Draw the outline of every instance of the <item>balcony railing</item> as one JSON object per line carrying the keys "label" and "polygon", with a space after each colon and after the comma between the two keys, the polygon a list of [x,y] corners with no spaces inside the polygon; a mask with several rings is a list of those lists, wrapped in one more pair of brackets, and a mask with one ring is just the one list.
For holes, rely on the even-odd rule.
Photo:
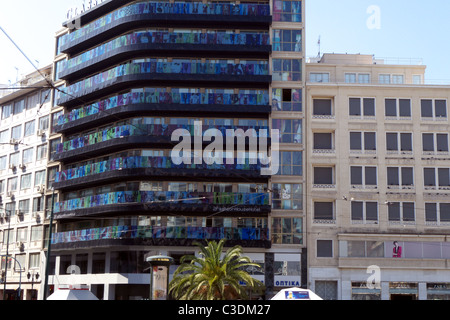
{"label": "balcony railing", "polygon": [[243,193],[221,192],[190,192],[168,191],[119,191],[67,200],[55,203],[54,210],[56,214],[68,211],[111,205],[115,205],[135,203],[139,203],[148,205],[166,203],[170,203],[182,205],[214,205],[218,206],[235,205],[264,206],[269,205],[269,194],[265,193]]}
{"label": "balcony railing", "polygon": [[250,163],[249,159],[245,157],[245,163],[239,165],[237,159],[234,159],[233,164],[226,164],[226,159],[223,159],[223,164],[213,164],[209,165],[204,162],[200,164],[191,163],[193,164],[174,164],[171,157],[167,156],[154,157],[134,156],[132,157],[120,157],[87,165],[69,169],[57,172],[55,182],[57,183],[63,181],[71,180],[107,172],[126,169],[141,168],[176,169],[195,169],[199,170],[203,169],[212,170],[240,170],[259,171],[261,169],[261,165],[258,160],[255,164]]}
{"label": "balcony railing", "polygon": [[225,239],[230,240],[260,240],[265,241],[270,240],[268,228],[244,228],[222,227],[204,227],[182,226],[169,227],[155,226],[109,226],[109,227],[80,230],[75,230],[66,232],[54,233],[52,236],[52,244],[57,244],[81,242],[96,240],[125,239],[181,239],[204,240],[204,239],[215,240]]}
{"label": "balcony railing", "polygon": [[165,14],[188,15],[213,15],[236,16],[270,16],[270,6],[265,4],[241,4],[219,3],[188,2],[184,3],[156,2],[144,1],[128,5],[114,11],[61,38],[61,45],[63,46],[82,37],[95,33],[99,29],[115,22],[120,19],[137,15],[160,15]]}
{"label": "balcony railing", "polygon": [[[74,150],[87,146],[110,140],[115,139],[133,136],[150,136],[161,137],[163,136],[170,137],[173,132],[178,129],[184,129],[191,133],[192,136],[197,135],[203,137],[203,132],[197,132],[198,128],[194,125],[172,125],[148,124],[146,125],[125,125],[113,127],[107,129],[83,136],[58,144],[56,148],[56,154]],[[221,126],[219,127],[213,127],[221,132],[223,137],[228,137],[227,130],[232,129],[242,129],[244,133],[249,133],[248,136],[259,137],[262,129],[267,134],[269,131],[267,127],[231,126]],[[205,125],[203,129],[205,131],[210,128]],[[236,130],[236,137],[240,132]]]}
{"label": "balcony railing", "polygon": [[58,91],[57,102],[58,105],[77,98],[86,94],[88,90],[93,90],[97,87],[104,85],[107,81],[111,81],[123,76],[156,75],[175,75],[178,77],[181,75],[189,75],[228,76],[236,76],[244,78],[251,76],[269,76],[269,70],[267,61],[261,61],[258,63],[228,63],[226,59],[219,63],[207,62],[204,63],[187,61],[184,59],[175,59],[171,62],[158,61],[151,58],[149,62],[142,62],[126,63],[77,82],[65,88],[60,89],[63,93]]}
{"label": "balcony railing", "polygon": [[114,108],[128,105],[148,103],[153,104],[167,104],[190,105],[199,104],[207,106],[210,105],[246,105],[265,106],[269,104],[269,98],[268,93],[251,94],[243,93],[236,94],[220,93],[187,93],[167,92],[163,89],[159,90],[155,89],[141,92],[131,92],[117,95],[71,111],[69,114],[61,115],[58,119],[58,125],[62,125],[74,121]]}
{"label": "balcony railing", "polygon": [[92,61],[98,61],[103,56],[108,56],[109,53],[117,49],[129,46],[143,44],[185,44],[208,45],[227,45],[250,46],[257,46],[270,45],[270,39],[269,34],[249,33],[238,34],[221,32],[213,33],[178,33],[165,31],[153,32],[135,32],[121,36],[72,58],[66,61],[61,64],[60,74],[85,63]]}

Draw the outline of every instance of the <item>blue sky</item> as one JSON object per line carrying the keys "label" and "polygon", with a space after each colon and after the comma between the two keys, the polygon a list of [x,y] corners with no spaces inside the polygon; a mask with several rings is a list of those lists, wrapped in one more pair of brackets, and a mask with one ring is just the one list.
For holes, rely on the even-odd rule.
{"label": "blue sky", "polygon": [[[321,53],[350,53],[373,54],[377,57],[402,58],[420,58],[428,66],[426,80],[447,80],[450,85],[450,62],[446,55],[450,48],[447,32],[450,28],[450,0],[433,0],[426,2],[418,0],[306,0],[306,56],[316,56],[318,52],[317,39],[321,36]],[[18,0],[10,1],[2,0],[0,6],[0,25],[14,40],[33,62],[38,59],[40,67],[51,63],[54,52],[54,36],[64,20],[68,8],[80,5],[83,0]],[[15,68],[19,69],[19,77],[35,70],[0,31],[0,83],[15,82],[17,72]],[[367,20],[374,16],[366,10],[371,6],[379,7],[379,29],[368,29]]]}
{"label": "blue sky", "polygon": [[[321,37],[321,53],[350,53],[373,54],[377,57],[402,58],[421,58],[427,67],[426,80],[447,80],[450,85],[450,61],[447,53],[450,48],[448,32],[450,28],[450,0],[434,0],[428,1],[408,0],[311,0],[306,2],[306,38],[307,56],[316,56],[318,52],[317,39]],[[372,14],[367,13],[367,9],[373,5],[379,8],[379,29],[368,29],[367,20],[371,18]]]}

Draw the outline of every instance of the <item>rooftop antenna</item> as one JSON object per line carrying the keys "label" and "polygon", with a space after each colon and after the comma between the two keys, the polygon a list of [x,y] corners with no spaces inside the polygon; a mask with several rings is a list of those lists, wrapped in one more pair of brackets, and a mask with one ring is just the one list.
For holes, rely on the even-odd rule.
{"label": "rooftop antenna", "polygon": [[317,41],[318,49],[318,56],[316,57],[320,58],[321,54],[321,47],[320,49],[321,43],[321,38],[319,34],[318,43]]}

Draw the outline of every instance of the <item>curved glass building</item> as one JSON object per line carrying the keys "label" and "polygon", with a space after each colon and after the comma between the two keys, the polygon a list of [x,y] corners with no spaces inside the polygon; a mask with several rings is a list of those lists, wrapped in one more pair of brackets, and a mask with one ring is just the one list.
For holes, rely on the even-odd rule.
{"label": "curved glass building", "polygon": [[[195,253],[194,241],[227,239],[226,247],[241,245],[248,256],[261,265],[261,269],[247,270],[266,285],[266,298],[283,287],[306,286],[306,244],[304,240],[302,111],[304,53],[302,40],[304,3],[300,1],[146,1],[106,0],[63,24],[63,29],[57,33],[54,80],[57,88],[53,94],[50,179],[56,195],[53,210],[56,227],[51,236],[50,285],[71,284],[70,274],[75,269],[79,275],[77,279],[101,299],[148,299],[150,278],[146,257],[160,253],[175,258],[172,274],[183,255]],[[273,175],[263,175],[261,170],[269,165],[261,156],[265,141],[269,147],[279,143],[279,170]],[[280,141],[272,141],[269,129],[279,129]],[[184,146],[182,157],[173,154],[182,140]],[[211,143],[217,148],[209,154]],[[229,141],[230,134],[237,134]]]}

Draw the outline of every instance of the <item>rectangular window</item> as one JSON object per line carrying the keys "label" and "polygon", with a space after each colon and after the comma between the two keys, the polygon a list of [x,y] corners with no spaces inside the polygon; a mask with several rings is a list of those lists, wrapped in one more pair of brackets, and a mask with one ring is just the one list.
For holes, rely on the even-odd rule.
{"label": "rectangular window", "polygon": [[393,84],[403,84],[404,82],[404,76],[402,75],[392,75],[392,80]]}
{"label": "rectangular window", "polygon": [[405,187],[412,186],[414,185],[413,172],[413,168],[411,167],[387,167],[387,172],[388,186],[400,186]]}
{"label": "rectangular window", "polygon": [[48,173],[47,180],[47,184],[46,184],[48,189],[51,189],[54,181],[55,181],[56,177],[56,173],[58,172],[58,167],[50,167],[52,168],[48,168],[47,175]]}
{"label": "rectangular window", "polygon": [[47,157],[47,144],[44,144],[37,147],[37,155],[36,159],[37,161],[41,160],[45,160]]}
{"label": "rectangular window", "polygon": [[409,99],[393,99],[389,98],[391,99],[385,99],[385,116],[388,117],[397,119],[402,118],[410,118],[411,116],[411,100]]}
{"label": "rectangular window", "polygon": [[302,22],[302,1],[280,0],[273,0],[273,21],[296,22]]}
{"label": "rectangular window", "polygon": [[314,133],[313,136],[313,146],[314,150],[332,150],[333,148],[333,134],[331,133]]}
{"label": "rectangular window", "polygon": [[422,136],[423,151],[425,152],[429,152],[433,153],[437,151],[438,152],[443,152],[447,153],[449,151],[448,138],[448,134],[444,133],[423,133]]}
{"label": "rectangular window", "polygon": [[20,99],[22,100],[16,101],[14,102],[13,111],[13,115],[15,115],[19,114],[24,111],[25,105],[25,99]]}
{"label": "rectangular window", "polygon": [[313,115],[316,116],[323,116],[332,115],[332,100],[330,99],[314,99],[313,102]]}
{"label": "rectangular window", "polygon": [[43,226],[41,225],[39,226],[32,226],[31,229],[31,241],[41,241],[43,238]]}
{"label": "rectangular window", "polygon": [[30,121],[28,122],[27,123],[26,121],[24,130],[25,129],[24,135],[25,137],[36,134],[35,133],[35,120]]}
{"label": "rectangular window", "polygon": [[18,125],[18,126],[13,127],[11,133],[11,139],[20,140],[22,136],[22,125]]}
{"label": "rectangular window", "polygon": [[302,59],[273,59],[272,78],[273,81],[301,81],[302,65]]}
{"label": "rectangular window", "polygon": [[367,117],[371,117],[375,116],[375,99],[373,98],[349,98],[349,114],[350,116],[361,117],[359,116]]}
{"label": "rectangular window", "polygon": [[39,117],[39,122],[38,129],[43,130],[47,130],[49,127],[49,116],[47,115],[48,116],[44,116],[40,118]]}
{"label": "rectangular window", "polygon": [[302,52],[302,30],[293,30],[273,29],[273,51],[281,51],[298,52]]}
{"label": "rectangular window", "polygon": [[39,269],[40,265],[40,253],[30,253],[29,256],[29,269]]}
{"label": "rectangular window", "polygon": [[446,100],[430,99],[422,99],[421,102],[421,117],[430,120],[436,119],[438,120],[440,119],[447,118],[447,102]]}
{"label": "rectangular window", "polygon": [[272,243],[277,244],[303,244],[303,239],[302,228],[303,230],[302,222],[302,218],[272,218]]}
{"label": "rectangular window", "polygon": [[40,92],[36,93],[35,93],[27,97],[27,100],[26,109],[29,110],[36,107],[39,103],[40,97]]}
{"label": "rectangular window", "polygon": [[316,245],[317,243],[317,253],[316,251],[317,257],[319,257],[329,258],[333,257],[333,241],[331,240],[317,240]]}
{"label": "rectangular window", "polygon": [[30,200],[28,199],[24,200],[20,200],[19,203],[19,213],[22,214],[28,214],[30,209]]}
{"label": "rectangular window", "polygon": [[333,167],[314,167],[314,185],[334,185],[333,171]]}
{"label": "rectangular window", "polygon": [[375,132],[350,132],[350,150],[357,151],[357,150],[364,151],[376,151],[376,136]]}
{"label": "rectangular window", "polygon": [[281,152],[280,153],[280,164],[278,172],[278,175],[289,175],[300,176],[303,174],[302,167],[302,152],[291,152],[283,151]]}
{"label": "rectangular window", "polygon": [[329,73],[321,73],[311,72],[309,76],[309,81],[313,83],[329,83],[330,81],[330,77]]}
{"label": "rectangular window", "polygon": [[448,168],[424,168],[424,186],[427,187],[436,187],[436,181],[439,188],[439,189],[446,190],[450,187],[450,169]]}
{"label": "rectangular window", "polygon": [[28,148],[23,151],[22,160],[22,164],[27,164],[33,162],[33,148]]}
{"label": "rectangular window", "polygon": [[288,89],[274,88],[272,91],[272,111],[302,111],[302,89]]}
{"label": "rectangular window", "polygon": [[5,105],[1,107],[1,119],[6,119],[10,117],[12,112],[12,105]]}
{"label": "rectangular window", "polygon": [[356,83],[356,74],[354,73],[345,73],[345,83]]}
{"label": "rectangular window", "polygon": [[44,211],[45,205],[45,200],[44,196],[40,197],[37,197],[33,198],[33,209],[32,207],[33,212],[40,212]]}
{"label": "rectangular window", "polygon": [[390,222],[408,222],[415,221],[415,206],[414,202],[389,202],[388,205],[388,218]]}
{"label": "rectangular window", "polygon": [[351,166],[350,169],[350,173],[351,177],[350,178],[352,187],[353,186],[365,186],[376,187],[377,185],[377,168],[368,166],[364,167],[360,166]]}
{"label": "rectangular window", "polygon": [[314,204],[314,220],[334,220],[334,203],[332,202],[321,202],[315,201]]}
{"label": "rectangular window", "polygon": [[411,152],[412,150],[412,133],[386,133],[386,145],[387,151],[391,151],[400,152],[398,151]]}
{"label": "rectangular window", "polygon": [[379,77],[379,84],[389,84],[391,83],[390,76],[389,74],[380,74]]}
{"label": "rectangular window", "polygon": [[35,174],[34,186],[44,185],[45,183],[45,178],[46,170],[39,170],[41,171],[36,171]]}
{"label": "rectangular window", "polygon": [[7,169],[7,156],[1,156],[0,159],[0,170],[4,170]]}
{"label": "rectangular window", "polygon": [[294,120],[276,119],[272,119],[272,129],[278,129],[280,133],[280,143],[296,143],[298,144],[302,143],[302,120]]}
{"label": "rectangular window", "polygon": [[18,178],[16,177],[12,177],[14,178],[9,178],[8,181],[8,186],[7,190],[11,192],[13,191],[17,191],[18,185]]}
{"label": "rectangular window", "polygon": [[21,190],[23,190],[31,188],[31,173],[27,174],[23,174],[21,177],[21,187],[20,185]]}
{"label": "rectangular window", "polygon": [[9,130],[2,130],[4,131],[0,131],[0,142],[1,144],[5,144],[9,143]]}
{"label": "rectangular window", "polygon": [[294,184],[276,183],[272,183],[272,210],[302,210],[302,203],[303,197],[302,188],[302,184]]}
{"label": "rectangular window", "polygon": [[358,82],[361,83],[366,84],[370,83],[370,74],[358,74]]}

